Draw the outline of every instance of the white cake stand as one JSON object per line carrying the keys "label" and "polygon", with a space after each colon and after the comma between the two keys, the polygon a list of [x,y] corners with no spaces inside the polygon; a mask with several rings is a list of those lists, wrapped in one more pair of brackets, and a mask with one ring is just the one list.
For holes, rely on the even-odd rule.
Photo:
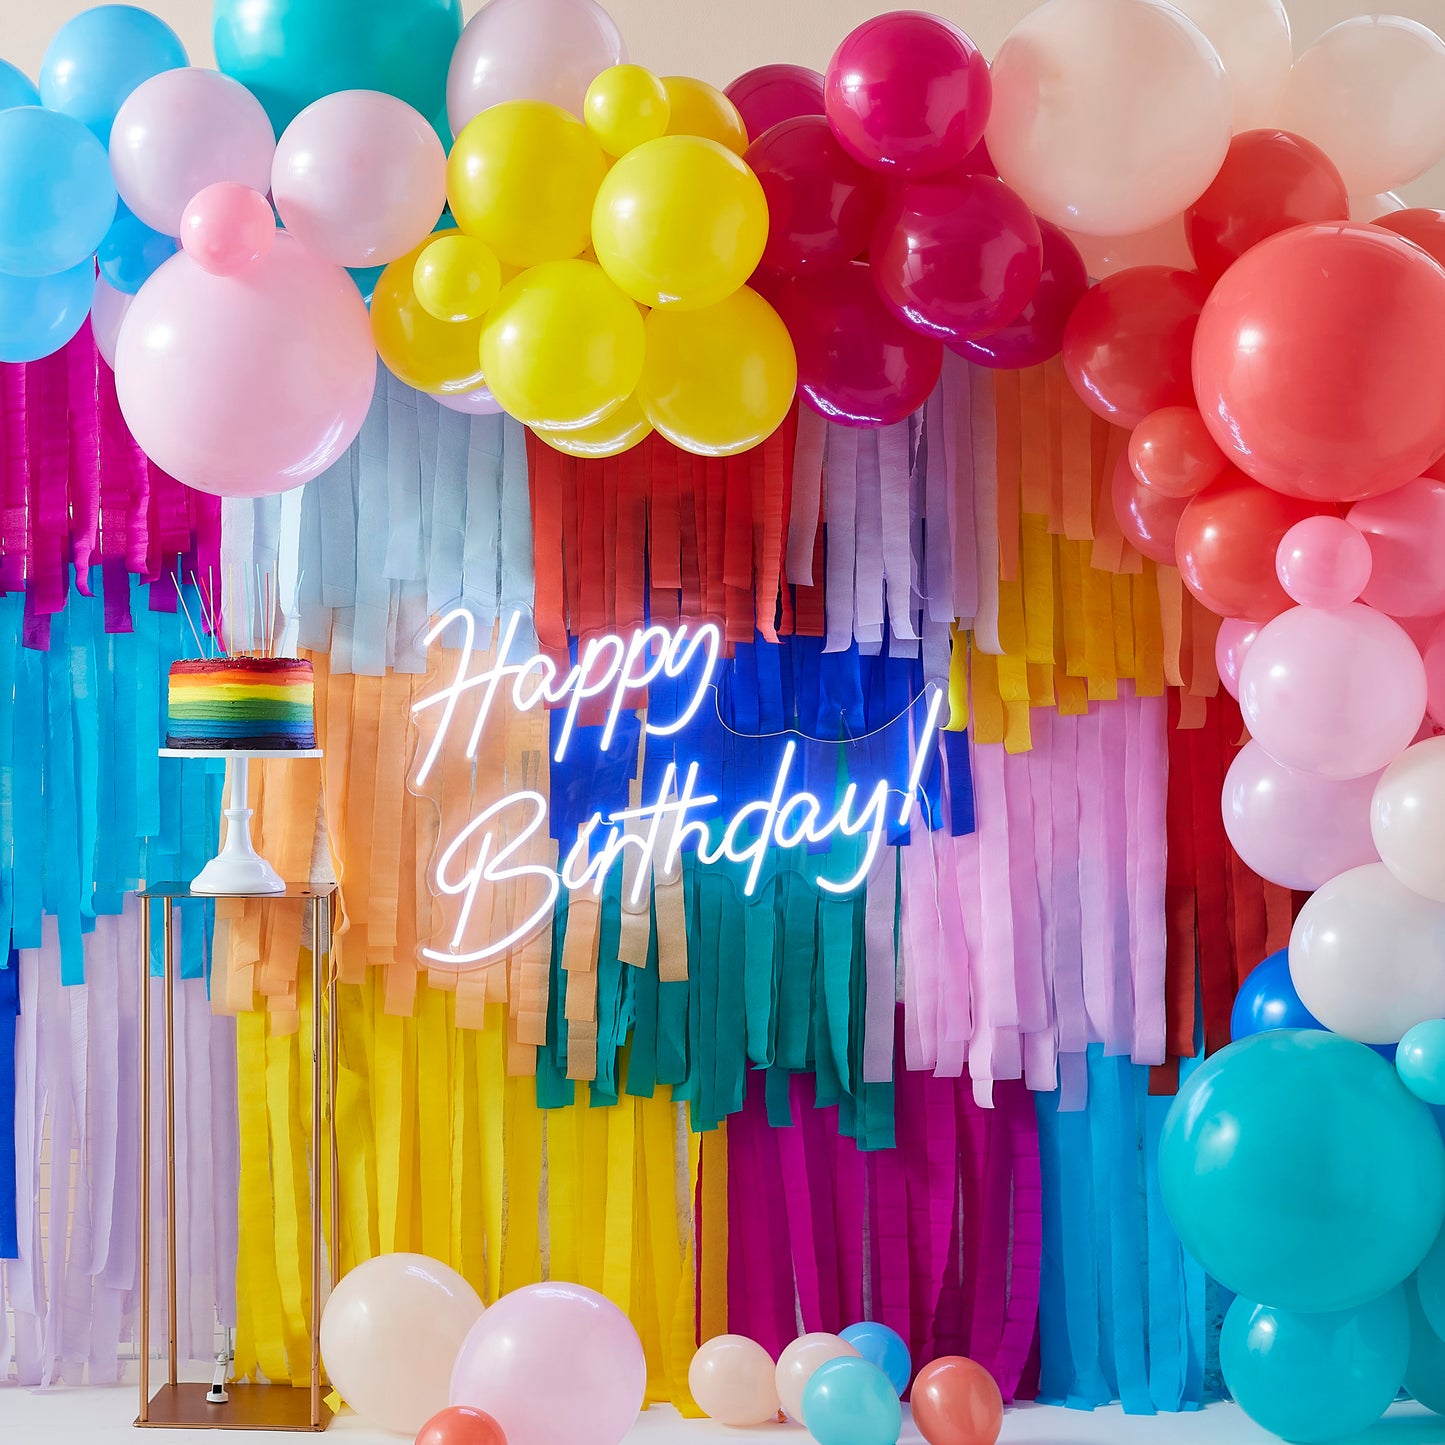
{"label": "white cake stand", "polygon": [[191,892],[212,895],[262,895],[283,892],[287,886],[273,867],[256,852],[251,835],[252,810],[249,806],[249,759],[313,759],[323,757],[323,750],[251,749],[185,749],[161,748],[158,755],[169,758],[224,758],[229,762],[225,839],[221,850],[190,883]]}

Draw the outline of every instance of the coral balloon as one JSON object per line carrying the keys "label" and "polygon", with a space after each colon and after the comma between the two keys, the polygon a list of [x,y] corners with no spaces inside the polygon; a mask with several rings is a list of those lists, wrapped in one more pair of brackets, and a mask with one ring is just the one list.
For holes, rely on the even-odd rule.
{"label": "coral balloon", "polygon": [[725,88],[725,93],[739,111],[751,140],[756,140],[775,125],[797,116],[825,114],[823,75],[809,68],[790,64],[770,64],[747,71]]}
{"label": "coral balloon", "polygon": [[425,1423],[417,1434],[414,1445],[507,1445],[506,1436],[496,1421],[482,1410],[464,1406],[451,1406],[438,1412]]}
{"label": "coral balloon", "polygon": [[1231,131],[1233,96],[1220,59],[1198,28],[1171,6],[1150,0],[1050,0],[1024,17],[1003,42],[993,62],[993,107],[985,137],[999,174],[1037,214],[1061,226],[1094,235],[1119,236],[1146,231],[1178,214],[1204,191],[1225,157]]}
{"label": "coral balloon", "polygon": [[1194,400],[1190,368],[1196,327],[1209,291],[1208,283],[1194,272],[1150,266],[1119,272],[1089,290],[1074,310],[1063,335],[1063,356],[1066,373],[1077,394],[1095,413],[1116,424],[1131,428],[1162,407],[1188,405]]}
{"label": "coral balloon", "polygon": [[1032,213],[1005,184],[987,175],[964,174],[909,180],[892,190],[875,227],[869,252],[874,279],[887,306],[917,330],[947,341],[961,341],[988,334],[1016,318],[1037,290],[1042,273],[1042,235]]}
{"label": "coral balloon", "polygon": [[1243,619],[1224,618],[1216,635],[1215,654],[1216,669],[1222,686],[1231,697],[1238,698],[1239,674],[1244,658],[1263,624]]}
{"label": "coral balloon", "polygon": [[667,131],[670,112],[668,93],[662,80],[641,66],[622,64],[605,69],[589,85],[584,99],[583,117],[587,126],[607,154],[616,157],[648,141],[659,138]]}
{"label": "coral balloon", "polygon": [[199,191],[182,214],[180,238],[184,251],[209,273],[219,276],[236,276],[268,255],[277,235],[274,212],[263,194],[233,182],[218,182]]}
{"label": "coral balloon", "polygon": [[1383,772],[1374,791],[1371,818],[1374,841],[1381,860],[1400,882],[1420,896],[1445,903],[1445,737],[1434,737],[1408,747]]}
{"label": "coral balloon", "polygon": [[1221,58],[1233,95],[1233,129],[1238,133],[1269,124],[1275,119],[1279,100],[1289,76],[1292,59],[1290,24],[1283,0],[1176,0],[1176,7],[1201,30]]}
{"label": "coral balloon", "polygon": [[910,1397],[914,1422],[928,1445],[994,1445],[1002,1426],[1002,1399],[998,1386],[984,1366],[961,1356],[943,1356],[923,1366],[915,1376]]}
{"label": "coral balloon", "polygon": [[1274,759],[1290,767],[1336,779],[1358,777],[1382,769],[1413,740],[1424,715],[1426,691],[1424,668],[1418,649],[1399,625],[1383,614],[1357,603],[1333,611],[1293,607],[1263,626],[1241,667],[1239,701],[1250,734]]}
{"label": "coral balloon", "polygon": [[[95,280],[93,298],[90,307],[92,331],[97,349],[106,365],[114,369],[116,348],[121,326],[133,300],[133,294],[121,291],[109,285],[102,276]],[[17,358],[0,353],[0,359],[12,360]],[[76,322],[77,331],[81,321]]]}
{"label": "coral balloon", "polygon": [[1294,524],[1281,539],[1276,556],[1277,577],[1289,597],[1300,605],[1325,608],[1340,607],[1357,600],[1369,580],[1372,565],[1370,548],[1364,537],[1349,522],[1334,516],[1315,516]]}
{"label": "coral balloon", "polygon": [[883,189],[876,175],[848,156],[821,115],[804,115],[779,123],[753,142],[743,157],[760,182],[768,204],[768,234],[762,264],[790,275],[809,266],[822,267],[852,261],[864,251],[883,203]]}
{"label": "coral balloon", "polygon": [[447,165],[447,197],[458,227],[488,244],[503,264],[521,267],[578,256],[588,244],[593,203],[608,167],[600,144],[580,121],[555,105],[537,101],[508,101],[477,115],[456,138]]}
{"label": "coral balloon", "polygon": [[790,1341],[778,1358],[775,1373],[776,1386],[782,1407],[789,1417],[801,1424],[805,1387],[815,1371],[827,1361],[843,1357],[859,1358],[855,1348],[835,1335],[823,1332],[811,1332]]}
{"label": "coral balloon", "polygon": [[989,113],[991,88],[988,63],[966,34],[945,20],[918,12],[898,11],[867,19],[845,38],[832,57],[825,78],[825,106],[829,124],[846,150],[863,164],[880,171],[915,176],[938,174],[961,164],[982,137]]}
{"label": "coral balloon", "polygon": [[1254,130],[1235,137],[1218,174],[1199,198],[1185,211],[1185,230],[1197,269],[1210,280],[1216,280],[1245,252],[1269,236],[1298,224],[1348,220],[1349,199],[1343,179],[1327,155],[1312,143],[1284,130]]}
{"label": "coral balloon", "polygon": [[1229,269],[1205,304],[1194,341],[1194,380],[1199,406],[1219,446],[1250,476],[1279,492],[1331,501],[1353,500],[1393,490],[1419,474],[1445,450],[1445,351],[1438,342],[1445,329],[1445,272],[1412,244],[1372,225],[1337,223],[1299,227],[1262,241]]}
{"label": "coral balloon", "polygon": [[31,362],[53,354],[73,338],[83,325],[97,285],[93,261],[88,258],[69,270],[40,277],[19,277],[0,272],[0,362]]}
{"label": "coral balloon", "polygon": [[1439,263],[1445,267],[1445,212],[1426,208],[1397,208],[1389,212],[1377,215],[1370,223],[1401,235],[1412,241]]}
{"label": "coral balloon", "polygon": [[211,276],[183,252],[165,263],[136,295],[119,338],[115,367],[118,402],[136,442],[156,464],[187,485],[223,496],[252,497],[288,490],[320,474],[350,447],[367,415],[376,381],[376,358],[364,303],[347,273],[312,255],[294,238],[281,233],[265,258],[236,278]]}
{"label": "coral balloon", "polygon": [[743,285],[759,263],[767,237],[768,209],[763,189],[744,161],[717,142],[698,137],[672,135],[635,148],[617,162],[601,184],[591,216],[592,242],[600,265],[624,292],[645,305],[692,309],[716,304]]}
{"label": "coral balloon", "polygon": [[475,238],[459,233],[451,233],[428,241],[418,252],[413,274],[413,288],[417,299],[426,311],[439,321],[457,323],[478,320],[497,298],[502,286],[501,267],[490,248]]}
{"label": "coral balloon", "polygon": [[1364,536],[1373,560],[1373,569],[1362,599],[1370,605],[1397,618],[1435,615],[1445,610],[1445,572],[1440,563],[1445,551],[1445,482],[1422,476],[1393,491],[1358,503],[1349,510],[1348,522]]}
{"label": "coral balloon", "polygon": [[720,1335],[705,1341],[694,1354],[688,1370],[688,1388],[697,1405],[706,1415],[724,1425],[734,1427],[749,1427],[774,1421],[780,1407],[775,1377],[775,1365],[767,1350],[750,1338],[740,1335]]}
{"label": "coral balloon", "polygon": [[844,425],[877,426],[899,422],[922,406],[937,383],[942,369],[942,344],[909,328],[886,308],[878,294],[867,265],[856,262],[821,274],[800,276],[787,286],[780,308],[797,349],[798,381],[805,402],[822,415]]}
{"label": "coral balloon", "polygon": [[1111,480],[1111,501],[1115,517],[1126,540],[1145,556],[1157,562],[1173,565],[1176,557],[1176,539],[1180,523],[1190,499],[1170,497],[1140,483],[1130,467],[1127,453],[1120,453]]}
{"label": "coral balloon", "polygon": [[1041,237],[1041,272],[1039,282],[1028,302],[1013,319],[984,336],[949,344],[952,351],[984,367],[1014,369],[1033,366],[1060,354],[1067,321],[1088,287],[1088,274],[1079,253],[1069,238],[1058,228],[1046,221],[1037,221]]}
{"label": "coral balloon", "polygon": [[1111,237],[1092,236],[1079,232],[1069,232],[1069,238],[1076,247],[1091,277],[1102,280],[1120,271],[1147,266],[1159,266],[1188,271],[1195,267],[1185,232],[1183,214],[1171,217],[1157,226],[1136,234]]}
{"label": "coral balloon", "polygon": [[1422,657],[1426,671],[1427,685],[1427,705],[1430,718],[1438,724],[1445,725],[1445,618],[1441,618],[1432,630],[1422,650]]}
{"label": "coral balloon", "polygon": [[661,81],[667,98],[669,115],[666,134],[695,136],[715,141],[737,155],[742,155],[748,147],[748,134],[740,113],[724,93],[706,82],[685,76],[666,76]]}
{"label": "coral balloon", "polygon": [[1230,465],[1214,442],[1197,409],[1191,405],[1160,408],[1141,420],[1131,435],[1128,447],[1129,464],[1140,483],[1166,498],[1190,499],[1225,474]]}
{"label": "coral balloon", "polygon": [[[431,239],[386,267],[375,284],[370,307],[370,322],[377,352],[390,371],[406,384],[425,392],[451,395],[475,391],[484,382],[479,354],[482,320],[454,324],[439,320],[421,304],[415,290],[415,273],[421,254],[435,241]],[[438,238],[458,235],[456,231],[445,231]]]}

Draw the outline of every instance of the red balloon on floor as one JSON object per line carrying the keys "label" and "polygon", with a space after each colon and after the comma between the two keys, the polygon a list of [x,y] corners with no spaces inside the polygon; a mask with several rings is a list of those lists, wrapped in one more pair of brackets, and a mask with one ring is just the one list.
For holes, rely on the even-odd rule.
{"label": "red balloon on floor", "polygon": [[934,1360],[920,1369],[912,1384],[910,1396],[913,1419],[927,1445],[994,1445],[1002,1428],[1003,1408],[1000,1389],[985,1367],[961,1356],[947,1356]]}
{"label": "red balloon on floor", "polygon": [[437,1413],[421,1427],[415,1439],[415,1445],[507,1445],[506,1436],[498,1422],[482,1410],[468,1406],[451,1406]]}

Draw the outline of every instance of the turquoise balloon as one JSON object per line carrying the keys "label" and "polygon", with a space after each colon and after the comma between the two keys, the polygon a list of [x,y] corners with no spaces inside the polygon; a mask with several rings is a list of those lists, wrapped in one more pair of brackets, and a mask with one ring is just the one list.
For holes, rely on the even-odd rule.
{"label": "turquoise balloon", "polygon": [[1228,1047],[1201,1064],[1184,1084],[1166,1116],[1159,1149],[1159,1175],[1165,1207],[1184,1247],[1228,1290],[1288,1310],[1311,1313],[1355,1308],[1395,1287],[1416,1269],[1438,1235],[1445,1212],[1445,1149],[1429,1109],[1405,1089],[1393,1067],[1363,1045],[1333,1034],[1305,1029],[1259,1032]]}
{"label": "turquoise balloon", "polygon": [[118,204],[115,220],[97,250],[97,259],[101,276],[115,289],[127,294],[135,294],[154,271],[178,250],[177,240],[146,227],[122,202]]}
{"label": "turquoise balloon", "polygon": [[1401,1079],[1415,1095],[1431,1105],[1445,1105],[1445,1020],[1437,1019],[1422,1022],[1409,1029],[1399,1042],[1395,1057],[1395,1063]]}
{"label": "turquoise balloon", "polygon": [[823,1362],[805,1384],[802,1401],[803,1423],[819,1445],[896,1445],[902,1428],[902,1413],[899,1397],[888,1377],[879,1367],[859,1357],[841,1357]]}
{"label": "turquoise balloon", "polygon": [[887,1376],[900,1398],[908,1388],[912,1378],[911,1357],[907,1344],[895,1330],[879,1322],[866,1321],[851,1325],[840,1332],[840,1338],[854,1346],[859,1356],[880,1368]]}
{"label": "turquoise balloon", "polygon": [[95,289],[94,263],[88,258],[79,265],[60,274],[31,278],[0,274],[0,362],[28,362],[38,360],[59,350],[76,335],[88,315]]}
{"label": "turquoise balloon", "polygon": [[1397,1395],[1406,1372],[1411,1338],[1409,1314],[1404,1292],[1398,1288],[1350,1311],[1302,1315],[1236,1298],[1227,1312],[1220,1338],[1220,1361],[1224,1380],[1237,1403],[1257,1424],[1291,1442],[1319,1442],[1339,1439],[1363,1431],[1381,1417]]}
{"label": "turquoise balloon", "polygon": [[1445,1336],[1445,1230],[1442,1230],[1421,1262],[1415,1276],[1420,1301],[1426,1315],[1435,1331]]}
{"label": "turquoise balloon", "polygon": [[1404,1380],[1404,1389],[1418,1402],[1434,1412],[1445,1414],[1445,1341],[1433,1329],[1422,1308],[1416,1284],[1412,1278],[1402,1286],[1408,1306],[1411,1332],[1409,1354]]}
{"label": "turquoise balloon", "polygon": [[38,90],[25,74],[9,62],[0,60],[0,111],[20,106],[35,106],[41,104]]}
{"label": "turquoise balloon", "polygon": [[303,108],[325,95],[347,89],[370,89],[395,95],[428,117],[444,113],[447,70],[462,27],[461,0],[216,0],[213,10],[213,39],[219,69],[249,87],[267,110],[278,136]]}

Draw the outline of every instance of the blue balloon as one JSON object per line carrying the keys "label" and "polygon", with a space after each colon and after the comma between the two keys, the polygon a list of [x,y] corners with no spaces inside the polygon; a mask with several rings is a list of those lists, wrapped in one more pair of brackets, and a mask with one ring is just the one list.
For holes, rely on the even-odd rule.
{"label": "blue balloon", "polygon": [[900,1401],[888,1376],[878,1367],[861,1358],[848,1356],[828,1360],[818,1367],[806,1383],[802,1399],[803,1423],[819,1445],[896,1445],[903,1425]]}
{"label": "blue balloon", "polygon": [[1220,1337],[1220,1362],[1225,1382],[1241,1409],[1264,1428],[1293,1442],[1322,1442],[1359,1433],[1379,1419],[1395,1398],[1407,1371],[1411,1333],[1405,1293],[1399,1287],[1352,1310],[1319,1314],[1295,1314],[1237,1298],[1229,1308]]}
{"label": "blue balloon", "polygon": [[1249,973],[1240,988],[1231,1013],[1231,1039],[1235,1041],[1269,1030],[1289,1028],[1324,1029],[1301,1001],[1291,981],[1287,947],[1269,955]]}
{"label": "blue balloon", "polygon": [[106,150],[84,126],[72,118],[36,106],[0,111],[0,271],[16,276],[44,276],[68,270],[94,254],[113,222],[117,198]]}
{"label": "blue balloon", "polygon": [[73,117],[86,126],[104,146],[108,146],[112,125],[119,109],[133,90],[158,73],[188,66],[188,55],[178,35],[163,21],[146,10],[126,5],[104,5],[79,13],[57,31],[45,53],[40,72],[40,96],[47,107]]}
{"label": "blue balloon", "polygon": [[912,1377],[911,1356],[907,1344],[895,1330],[879,1322],[866,1321],[851,1325],[840,1332],[840,1338],[853,1345],[861,1357],[884,1371],[900,1398],[906,1392]]}
{"label": "blue balloon", "polygon": [[1404,1387],[1407,1393],[1427,1408],[1437,1413],[1445,1414],[1445,1341],[1435,1332],[1422,1308],[1416,1283],[1413,1278],[1402,1286],[1409,1311],[1411,1336],[1408,1362],[1404,1378]]}
{"label": "blue balloon", "polygon": [[178,250],[178,241],[155,231],[141,222],[122,201],[118,206],[115,219],[97,251],[100,274],[112,288],[127,294],[135,294],[154,271]]}
{"label": "blue balloon", "polygon": [[58,351],[79,331],[89,312],[95,288],[94,264],[89,258],[67,272],[35,278],[0,275],[0,362],[31,362]]}
{"label": "blue balloon", "polygon": [[1445,1230],[1442,1230],[1421,1262],[1414,1278],[1421,1306],[1433,1329],[1438,1333],[1445,1335]]}
{"label": "blue balloon", "polygon": [[1445,1020],[1436,1019],[1422,1022],[1408,1030],[1398,1044],[1395,1061],[1399,1075],[1411,1092],[1432,1106],[1445,1105]]}
{"label": "blue balloon", "polygon": [[1394,1070],[1363,1045],[1327,1032],[1279,1029],[1254,1035],[1224,1049],[1199,1066],[1184,1084],[1165,1118],[1159,1149],[1159,1174],[1164,1205],[1184,1247],[1227,1288],[1249,1299],[1263,1299],[1282,1309],[1310,1313],[1356,1308],[1400,1284],[1424,1259],[1445,1219],[1445,1147],[1428,1108],[1405,1089]]}
{"label": "blue balloon", "polygon": [[40,104],[39,92],[26,75],[10,63],[0,59],[0,111],[20,106],[35,106]]}

